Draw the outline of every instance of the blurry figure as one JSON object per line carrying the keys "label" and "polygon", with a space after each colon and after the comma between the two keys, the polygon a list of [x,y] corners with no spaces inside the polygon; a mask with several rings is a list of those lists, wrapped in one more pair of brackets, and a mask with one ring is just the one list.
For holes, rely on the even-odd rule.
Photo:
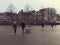
{"label": "blurry figure", "polygon": [[56,19],[55,17],[54,24],[56,28]]}
{"label": "blurry figure", "polygon": [[23,20],[22,23],[20,25],[22,30],[22,34],[24,34],[24,32],[25,24]]}
{"label": "blurry figure", "polygon": [[13,22],[14,33],[16,34],[17,24],[16,22]]}
{"label": "blurry figure", "polygon": [[56,28],[56,23],[54,23],[54,24]]}
{"label": "blurry figure", "polygon": [[54,24],[55,26],[56,28],[56,20]]}
{"label": "blurry figure", "polygon": [[42,28],[44,28],[44,24],[43,23],[41,24]]}
{"label": "blurry figure", "polygon": [[42,27],[41,31],[44,31],[44,23],[41,23],[41,27]]}
{"label": "blurry figure", "polygon": [[52,28],[53,30],[54,23],[51,23]]}

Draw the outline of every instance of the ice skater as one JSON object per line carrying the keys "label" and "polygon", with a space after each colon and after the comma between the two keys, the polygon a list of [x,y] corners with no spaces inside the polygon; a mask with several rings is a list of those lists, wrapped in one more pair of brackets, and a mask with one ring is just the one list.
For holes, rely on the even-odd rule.
{"label": "ice skater", "polygon": [[53,30],[54,23],[51,23],[51,26]]}
{"label": "ice skater", "polygon": [[43,23],[41,24],[42,28],[44,28],[44,24]]}
{"label": "ice skater", "polygon": [[22,30],[23,35],[24,34],[25,26],[25,24],[23,20],[20,25]]}
{"label": "ice skater", "polygon": [[17,24],[16,22],[13,22],[14,34],[16,34]]}

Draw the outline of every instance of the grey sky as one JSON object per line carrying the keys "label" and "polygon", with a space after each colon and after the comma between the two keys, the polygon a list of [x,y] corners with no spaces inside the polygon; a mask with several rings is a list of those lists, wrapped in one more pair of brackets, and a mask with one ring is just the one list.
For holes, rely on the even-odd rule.
{"label": "grey sky", "polygon": [[0,0],[0,12],[3,12],[7,10],[5,9],[9,6],[8,5],[10,2],[13,3],[13,4],[16,8],[16,10],[24,9],[25,5],[28,4],[29,4],[32,9],[38,10],[42,8],[48,7],[52,7],[58,10],[57,11],[59,14],[60,12],[60,8],[59,3],[60,5],[60,0]]}

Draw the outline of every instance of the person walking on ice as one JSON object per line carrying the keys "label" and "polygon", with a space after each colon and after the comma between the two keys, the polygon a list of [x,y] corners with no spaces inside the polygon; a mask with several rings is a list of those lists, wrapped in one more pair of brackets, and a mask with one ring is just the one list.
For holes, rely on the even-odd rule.
{"label": "person walking on ice", "polygon": [[24,33],[25,25],[24,21],[22,21],[20,25],[22,30],[22,33]]}
{"label": "person walking on ice", "polygon": [[16,22],[13,22],[14,33],[16,34],[17,24]]}

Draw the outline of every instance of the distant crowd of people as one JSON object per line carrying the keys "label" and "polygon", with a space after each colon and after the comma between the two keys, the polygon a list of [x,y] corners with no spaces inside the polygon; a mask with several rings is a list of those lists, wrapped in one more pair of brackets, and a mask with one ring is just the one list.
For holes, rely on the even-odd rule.
{"label": "distant crowd of people", "polygon": [[[24,21],[23,21],[19,24],[19,28],[21,26],[22,33],[24,33],[25,27],[26,26]],[[13,22],[14,33],[16,34],[17,26],[18,26],[16,22]],[[54,23],[50,23],[50,24],[53,30],[53,26],[55,25],[56,27],[56,24]],[[41,23],[42,28],[44,28],[45,24],[44,26],[44,23]]]}
{"label": "distant crowd of people", "polygon": [[[56,23],[50,23],[50,24],[53,30],[53,26],[55,25],[56,27]],[[42,28],[44,28],[44,23],[41,23]]]}

